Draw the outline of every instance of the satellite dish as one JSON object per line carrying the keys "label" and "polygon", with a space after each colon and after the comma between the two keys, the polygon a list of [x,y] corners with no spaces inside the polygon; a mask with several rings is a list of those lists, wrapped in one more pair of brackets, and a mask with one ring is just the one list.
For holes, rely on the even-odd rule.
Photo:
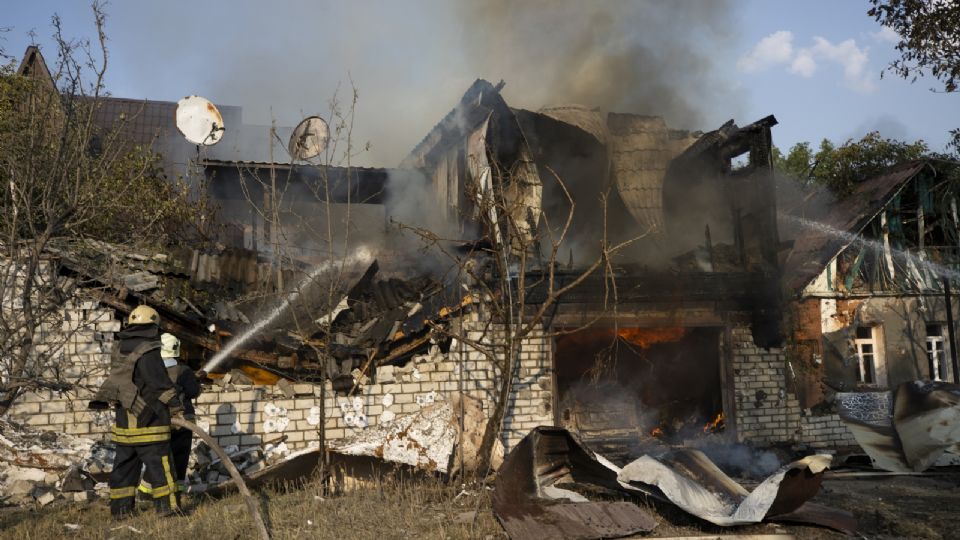
{"label": "satellite dish", "polygon": [[181,134],[190,142],[198,145],[211,146],[220,141],[225,130],[222,116],[216,107],[208,100],[199,96],[192,95],[179,99],[176,114],[176,125]]}
{"label": "satellite dish", "polygon": [[308,160],[321,154],[326,148],[329,138],[329,131],[327,123],[321,118],[317,116],[310,116],[303,120],[292,132],[288,145],[288,151],[291,157],[296,160]]}

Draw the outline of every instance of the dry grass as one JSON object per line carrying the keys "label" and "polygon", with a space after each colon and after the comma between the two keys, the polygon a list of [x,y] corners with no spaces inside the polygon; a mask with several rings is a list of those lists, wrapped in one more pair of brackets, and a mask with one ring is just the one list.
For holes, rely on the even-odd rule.
{"label": "dry grass", "polygon": [[[302,489],[282,489],[262,491],[260,495],[264,516],[273,537],[278,540],[308,538],[350,538],[497,539],[506,537],[489,510],[489,494],[470,490],[470,495],[457,496],[459,490],[431,479],[380,483],[351,490],[334,497],[323,497],[318,483],[309,484]],[[9,509],[0,513],[0,537],[26,540],[58,538],[95,539],[173,538],[194,539],[244,539],[257,537],[241,497],[233,495],[219,499],[205,498],[195,499],[190,516],[159,519],[148,505],[139,515],[120,522],[111,521],[107,505],[100,501],[84,504],[58,504],[39,510]],[[71,532],[65,523],[78,524],[80,528]],[[479,503],[479,511],[475,524],[472,513]]]}
{"label": "dry grass", "polygon": [[[319,483],[310,483],[299,489],[276,489],[259,492],[265,519],[274,539],[326,538],[391,539],[398,538],[500,540],[506,536],[490,511],[489,490],[481,491],[474,486],[458,497],[461,490],[431,478],[403,479],[392,478],[381,482],[370,482],[336,496],[321,496]],[[0,509],[0,538],[32,540],[56,538],[109,539],[179,538],[183,540],[256,538],[252,522],[240,497],[233,495],[218,499],[207,497],[193,499],[191,516],[176,518],[158,518],[149,506],[138,516],[118,523],[111,521],[106,503],[100,501],[84,504],[55,503],[41,510]],[[850,510],[860,518],[860,534],[870,538],[956,538],[956,509],[960,501],[960,473],[925,477],[887,477],[871,479],[828,479],[814,500],[824,505]],[[804,539],[821,540],[844,538],[841,534],[823,528],[767,523],[731,528],[717,527],[697,519],[668,504],[637,501],[658,520],[658,526],[648,537],[699,535],[790,533]],[[68,530],[65,523],[79,524],[79,530]]]}

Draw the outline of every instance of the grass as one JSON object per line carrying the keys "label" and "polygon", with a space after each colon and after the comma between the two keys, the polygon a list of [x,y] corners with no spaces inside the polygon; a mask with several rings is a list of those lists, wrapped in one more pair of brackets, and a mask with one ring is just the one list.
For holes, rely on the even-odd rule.
{"label": "grass", "polygon": [[[409,480],[377,483],[349,490],[334,497],[322,496],[319,483],[308,484],[301,489],[273,489],[259,492],[265,518],[273,539],[330,538],[347,538],[498,539],[506,536],[489,509],[489,491],[479,493],[475,488],[458,497],[460,490],[433,480]],[[107,504],[101,500],[85,504],[56,503],[40,510],[8,509],[0,513],[0,538],[24,540],[59,538],[91,539],[164,538],[201,539],[239,539],[256,538],[256,532],[242,499],[236,494],[218,499],[200,496],[187,505],[193,511],[186,517],[159,518],[148,505],[138,515],[119,522],[111,521]],[[69,530],[65,523],[80,525],[77,530]],[[480,504],[475,523],[472,517]]]}
{"label": "grass", "polygon": [[[323,496],[320,484],[314,481],[299,488],[266,489],[258,493],[268,527],[274,539],[350,538],[386,540],[395,538],[500,540],[506,537],[490,510],[490,490],[481,490],[474,484],[465,491],[430,477],[387,476],[383,479],[359,483],[335,496]],[[119,539],[176,538],[183,540],[257,538],[243,501],[237,494],[220,498],[196,497],[187,505],[193,512],[187,517],[158,518],[148,504],[141,514],[121,522],[111,522],[106,502],[80,503],[56,502],[42,509],[0,508],[0,538],[21,540],[72,539]],[[936,539],[956,537],[956,509],[960,503],[960,472],[923,477],[888,477],[869,479],[828,479],[814,500],[824,505],[850,510],[860,519],[860,534],[870,538],[925,538]],[[802,539],[822,540],[844,538],[840,533],[816,527],[769,523],[730,528],[718,527],[702,521],[669,504],[646,501],[636,501],[657,520],[659,525],[648,537],[700,535],[791,533]],[[67,529],[66,523],[80,525],[76,530]]]}

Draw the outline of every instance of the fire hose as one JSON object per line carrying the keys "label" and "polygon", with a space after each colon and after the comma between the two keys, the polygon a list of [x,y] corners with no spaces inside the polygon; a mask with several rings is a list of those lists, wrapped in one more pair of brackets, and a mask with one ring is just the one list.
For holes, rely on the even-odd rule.
{"label": "fire hose", "polygon": [[244,499],[256,527],[262,540],[270,540],[270,536],[265,523],[260,512],[258,502],[252,495],[239,472],[228,455],[213,438],[195,424],[182,418],[174,417],[171,421],[171,425],[188,429],[196,435],[218,455]]}

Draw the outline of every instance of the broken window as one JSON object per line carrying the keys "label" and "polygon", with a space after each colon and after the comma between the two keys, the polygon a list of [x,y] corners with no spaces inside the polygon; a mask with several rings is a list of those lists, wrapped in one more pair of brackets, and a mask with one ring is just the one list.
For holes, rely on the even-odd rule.
{"label": "broken window", "polygon": [[861,326],[856,329],[855,345],[859,364],[859,383],[871,385],[885,385],[885,375],[883,371],[883,362],[881,346],[880,331],[879,326]]}
{"label": "broken window", "polygon": [[946,369],[946,342],[944,336],[944,332],[945,326],[941,324],[928,324],[926,327],[926,349],[930,376],[932,380],[937,381],[946,380],[947,376]]}

